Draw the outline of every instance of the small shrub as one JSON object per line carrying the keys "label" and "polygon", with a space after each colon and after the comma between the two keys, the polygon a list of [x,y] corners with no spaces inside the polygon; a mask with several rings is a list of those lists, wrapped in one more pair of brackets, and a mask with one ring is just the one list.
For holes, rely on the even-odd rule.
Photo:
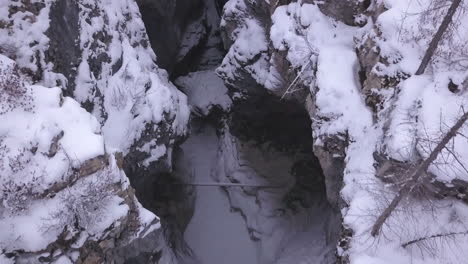
{"label": "small shrub", "polygon": [[0,67],[0,114],[4,114],[9,112],[17,108],[21,108],[27,111],[32,111],[32,97],[28,88],[23,82],[20,77],[18,71],[19,70],[15,67],[8,66],[3,68]]}
{"label": "small shrub", "polygon": [[87,179],[79,186],[69,187],[58,194],[61,206],[54,211],[51,212],[44,222],[43,230],[46,231],[53,229],[62,229],[67,226],[69,230],[79,231],[89,229],[89,227],[101,221],[106,213],[106,206],[113,194],[111,181],[112,173],[111,169],[105,169],[92,176],[87,176],[93,178]]}
{"label": "small shrub", "polygon": [[21,213],[28,209],[31,202],[32,201],[37,198],[39,194],[35,192],[34,187],[39,181],[40,177],[34,176],[31,182],[23,183],[18,183],[10,179],[2,184],[1,189],[1,193],[0,200],[5,208],[14,215]]}

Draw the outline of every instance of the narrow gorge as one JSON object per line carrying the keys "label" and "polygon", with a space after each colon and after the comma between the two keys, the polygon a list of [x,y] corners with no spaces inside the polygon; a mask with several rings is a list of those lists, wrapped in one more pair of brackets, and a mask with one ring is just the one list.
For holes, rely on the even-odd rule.
{"label": "narrow gorge", "polygon": [[[163,253],[175,263],[313,263],[335,263],[334,246],[337,242],[340,227],[339,210],[331,206],[327,200],[322,169],[312,150],[312,137],[311,122],[306,109],[296,103],[284,100],[257,88],[254,93],[247,87],[237,91],[235,87],[226,87],[223,81],[216,73],[226,53],[219,26],[224,2],[207,0],[187,3],[178,2],[172,7],[174,12],[169,15],[163,4],[143,0],[140,7],[151,44],[156,54],[178,88],[187,95],[192,111],[189,134],[174,151],[173,173],[167,177],[156,175],[155,179],[167,179],[153,182],[153,187],[146,186],[140,191],[136,184],[137,196],[147,208],[155,208],[154,213],[160,217],[169,244],[173,252]],[[166,35],[167,44],[161,44],[160,35]],[[248,186],[228,186],[232,183]],[[152,192],[157,194],[146,199]],[[217,183],[229,185],[219,187]],[[202,186],[208,183],[216,186]]]}
{"label": "narrow gorge", "polygon": [[0,0],[0,264],[335,264],[464,264],[468,240],[468,127],[466,123],[468,104],[468,2],[453,0],[9,0]]}

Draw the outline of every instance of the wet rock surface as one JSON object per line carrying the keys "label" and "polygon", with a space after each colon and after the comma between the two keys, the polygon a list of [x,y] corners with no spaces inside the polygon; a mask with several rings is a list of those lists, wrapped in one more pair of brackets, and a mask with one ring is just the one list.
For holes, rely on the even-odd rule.
{"label": "wet rock surface", "polygon": [[151,0],[140,0],[138,2],[141,12],[142,18],[145,24],[151,45],[157,56],[157,62],[159,66],[168,71],[172,79],[195,71],[211,69],[218,66],[224,55],[223,45],[219,36],[219,20],[222,13],[223,6],[228,1],[222,0],[201,0],[191,1],[181,0],[162,2]]}
{"label": "wet rock surface", "polygon": [[[139,0],[138,3],[142,17],[146,27],[153,50],[156,52],[158,65],[169,72],[173,71],[177,63],[183,59],[191,50],[202,42],[206,37],[205,6],[203,0],[177,0],[167,1]],[[185,49],[186,51],[179,55],[180,49]]]}
{"label": "wet rock surface", "polygon": [[81,52],[79,46],[80,39],[79,16],[79,7],[76,1],[72,0],[64,0],[60,1],[56,1],[50,8],[50,26],[46,33],[50,40],[49,43],[50,46],[46,54],[46,60],[54,64],[53,72],[62,73],[67,80],[67,83],[57,83],[66,87],[64,94],[66,96],[73,96],[77,71],[81,58]]}

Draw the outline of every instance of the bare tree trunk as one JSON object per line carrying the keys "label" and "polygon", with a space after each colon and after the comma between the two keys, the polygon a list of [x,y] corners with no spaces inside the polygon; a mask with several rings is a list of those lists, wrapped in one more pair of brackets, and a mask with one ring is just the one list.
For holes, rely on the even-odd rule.
{"label": "bare tree trunk", "polygon": [[430,43],[428,48],[417,71],[416,71],[415,75],[419,75],[423,74],[433,55],[444,33],[447,29],[452,20],[453,17],[462,0],[453,0],[453,1],[449,9],[437,31]]}
{"label": "bare tree trunk", "polygon": [[372,228],[371,235],[375,237],[378,235],[383,225],[387,219],[396,208],[403,198],[407,196],[413,189],[417,184],[421,176],[428,168],[431,163],[436,159],[439,154],[445,147],[451,139],[457,135],[457,131],[461,128],[468,118],[468,111],[461,116],[461,117],[437,145],[434,149],[430,154],[428,158],[423,161],[419,166],[415,168],[414,172],[411,174],[410,179],[399,191],[396,197],[392,201],[389,205],[381,214],[377,219]]}

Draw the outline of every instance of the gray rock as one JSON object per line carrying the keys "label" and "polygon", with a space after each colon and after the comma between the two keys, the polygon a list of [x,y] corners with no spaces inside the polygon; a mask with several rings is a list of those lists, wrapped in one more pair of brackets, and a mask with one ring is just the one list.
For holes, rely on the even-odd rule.
{"label": "gray rock", "polygon": [[81,52],[79,46],[80,29],[79,28],[79,7],[77,1],[73,0],[60,0],[55,2],[51,5],[49,19],[50,17],[50,25],[46,33],[46,34],[49,39],[49,48],[46,52],[46,61],[53,63],[53,71],[59,73],[63,74],[68,81],[67,83],[60,83],[56,84],[66,87],[63,92],[64,96],[73,96],[77,71],[78,66],[81,60]]}
{"label": "gray rock", "polygon": [[[157,56],[157,64],[171,73],[175,68],[177,61],[181,60],[180,56],[184,56],[195,46],[201,41],[206,33],[203,23],[205,12],[205,8],[203,0],[173,0],[167,1],[145,0],[138,0],[137,2],[148,34],[151,45]],[[195,34],[194,38],[188,38],[187,34]],[[195,23],[198,27],[190,26]],[[180,53],[183,48],[185,51]],[[198,29],[198,32],[193,31]]]}

